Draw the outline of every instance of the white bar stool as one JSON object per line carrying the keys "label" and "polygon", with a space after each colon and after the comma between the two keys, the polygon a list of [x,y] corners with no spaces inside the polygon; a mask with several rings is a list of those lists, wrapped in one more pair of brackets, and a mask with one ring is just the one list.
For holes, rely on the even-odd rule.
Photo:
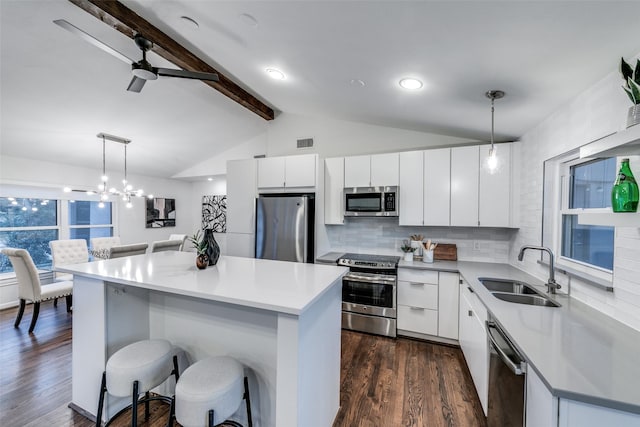
{"label": "white bar stool", "polygon": [[[179,376],[176,350],[169,341],[160,339],[138,341],[126,346],[116,352],[108,359],[105,372],[103,373],[96,419],[96,426],[100,427],[105,394],[121,397],[132,396],[132,403],[121,410],[108,420],[105,427],[130,408],[132,412],[131,421],[131,426],[137,426],[137,408],[139,403],[145,403],[145,419],[149,419],[149,401],[154,400],[161,400],[171,404],[173,399],[164,396],[150,397],[150,390],[160,385],[173,374],[177,383]],[[139,400],[140,393],[145,393],[145,397]]]}
{"label": "white bar stool", "polygon": [[[233,358],[225,356],[218,356],[201,360],[192,365],[183,372],[176,386],[175,395],[175,419],[184,427],[213,427],[220,424],[241,427],[243,426],[237,422],[226,419],[237,411],[244,398],[247,411],[248,427],[252,427],[252,421],[248,382],[247,378],[244,374],[243,365]],[[171,420],[169,425],[173,425]]]}

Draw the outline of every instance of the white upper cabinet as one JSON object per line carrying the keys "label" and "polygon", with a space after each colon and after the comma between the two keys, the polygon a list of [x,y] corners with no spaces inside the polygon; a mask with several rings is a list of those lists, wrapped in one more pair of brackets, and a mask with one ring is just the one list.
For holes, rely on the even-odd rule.
{"label": "white upper cabinet", "polygon": [[351,156],[345,158],[344,177],[344,187],[394,186],[398,186],[399,180],[399,153],[382,154],[361,156]]}
{"label": "white upper cabinet", "polygon": [[389,153],[387,154],[379,154],[371,156],[371,186],[375,187],[380,186],[399,186],[399,153]]}
{"label": "white upper cabinet", "polygon": [[352,156],[344,158],[344,187],[366,187],[370,186],[371,156],[366,155],[364,156]]}
{"label": "white upper cabinet", "polygon": [[468,147],[457,147],[451,148],[451,179],[450,226],[478,226],[479,176],[479,146],[470,146]]}
{"label": "white upper cabinet", "polygon": [[256,168],[257,162],[253,159],[248,159],[244,160],[227,161],[227,233],[242,233],[253,234],[255,223],[254,216],[255,208],[256,186]]}
{"label": "white upper cabinet", "polygon": [[449,226],[450,209],[450,148],[400,153],[400,179],[399,188],[400,194],[399,225]]}
{"label": "white upper cabinet", "polygon": [[258,159],[258,188],[263,189],[282,189],[306,187],[315,187],[316,179],[316,169],[317,155],[313,154],[304,155],[264,158]]}
{"label": "white upper cabinet", "polygon": [[451,178],[451,148],[428,150],[424,152],[424,205],[423,209],[424,213],[424,220],[423,224],[427,226],[450,226],[450,220]]}
{"label": "white upper cabinet", "polygon": [[286,187],[315,187],[316,183],[316,171],[317,155],[313,154],[304,155],[290,156],[285,157],[285,179]]}
{"label": "white upper cabinet", "polygon": [[285,186],[285,157],[268,157],[258,159],[258,188],[279,188]]}
{"label": "white upper cabinet", "polygon": [[344,193],[344,158],[327,158],[325,162],[324,187],[324,220],[325,224],[344,224],[344,209],[343,205]]}
{"label": "white upper cabinet", "polygon": [[490,145],[480,146],[480,159],[481,165],[479,179],[479,225],[485,227],[509,227],[511,223],[511,158],[512,144],[495,144],[497,159],[497,169],[491,173],[486,166],[486,160],[489,155]]}
{"label": "white upper cabinet", "polygon": [[424,204],[423,199],[424,195],[423,186],[423,162],[424,156],[422,151],[400,152],[399,189],[399,225],[423,225],[423,208]]}

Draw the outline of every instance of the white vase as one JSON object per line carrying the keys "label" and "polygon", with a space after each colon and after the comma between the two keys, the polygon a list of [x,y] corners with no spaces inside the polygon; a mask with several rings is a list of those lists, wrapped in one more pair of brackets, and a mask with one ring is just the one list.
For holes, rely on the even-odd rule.
{"label": "white vase", "polygon": [[637,104],[629,108],[627,120],[627,128],[628,128],[635,125],[640,124],[640,104]]}
{"label": "white vase", "polygon": [[404,261],[413,261],[414,256],[413,252],[406,252],[404,255]]}
{"label": "white vase", "polygon": [[415,256],[421,256],[422,254],[422,248],[423,246],[421,241],[411,240],[410,243],[412,249],[413,247]]}

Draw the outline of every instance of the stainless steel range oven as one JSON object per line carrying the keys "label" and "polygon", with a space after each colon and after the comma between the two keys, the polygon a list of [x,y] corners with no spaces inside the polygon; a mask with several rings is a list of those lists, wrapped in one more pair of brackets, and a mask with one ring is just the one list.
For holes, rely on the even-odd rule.
{"label": "stainless steel range oven", "polygon": [[357,254],[345,254],[338,260],[338,264],[351,269],[342,279],[342,328],[365,332],[392,337],[396,337],[396,328],[397,268],[399,257]]}

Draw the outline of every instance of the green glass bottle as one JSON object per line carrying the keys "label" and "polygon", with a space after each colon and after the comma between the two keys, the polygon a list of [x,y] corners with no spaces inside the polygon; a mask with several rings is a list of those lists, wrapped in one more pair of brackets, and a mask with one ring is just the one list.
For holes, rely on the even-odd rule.
{"label": "green glass bottle", "polygon": [[639,192],[638,185],[631,171],[628,158],[622,159],[621,167],[611,193],[612,205],[613,212],[636,212],[637,210],[639,198]]}

